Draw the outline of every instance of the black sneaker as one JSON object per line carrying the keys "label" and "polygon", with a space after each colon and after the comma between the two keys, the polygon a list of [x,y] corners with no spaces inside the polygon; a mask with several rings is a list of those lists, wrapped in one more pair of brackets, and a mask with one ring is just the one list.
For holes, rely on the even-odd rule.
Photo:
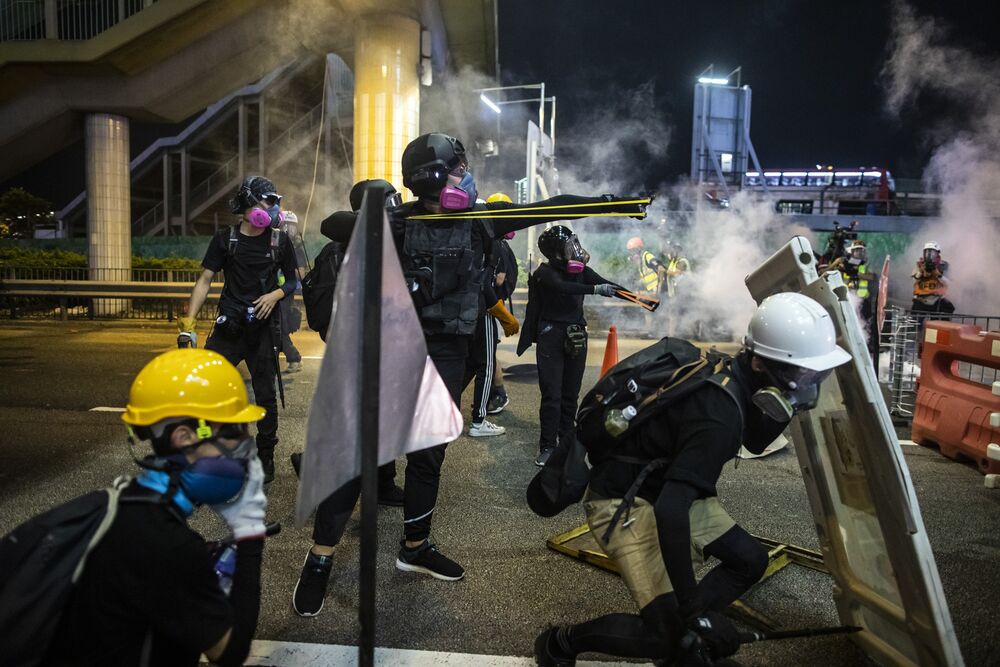
{"label": "black sneaker", "polygon": [[293,608],[298,615],[305,617],[312,617],[318,615],[323,608],[326,591],[332,567],[333,556],[321,556],[315,554],[310,550],[307,554],[300,576],[293,593]]}
{"label": "black sneaker", "polygon": [[544,467],[547,461],[551,455],[555,447],[543,447],[534,461],[535,465],[540,467]]}
{"label": "black sneaker", "polygon": [[290,455],[290,461],[297,478],[300,478],[300,470],[302,454],[297,452]]}
{"label": "black sneaker", "polygon": [[377,501],[379,505],[399,507],[403,506],[404,502],[404,491],[394,483],[384,486],[379,486],[378,491]]}
{"label": "black sneaker", "polygon": [[264,451],[258,450],[258,455],[264,474],[264,484],[268,484],[274,481],[275,475],[275,469],[273,455],[273,450],[269,451]]}
{"label": "black sneaker", "polygon": [[425,540],[423,544],[412,550],[407,548],[403,541],[396,562],[396,568],[402,571],[425,573],[437,579],[448,581],[457,581],[463,578],[465,573],[463,568],[458,564],[440,553],[435,546],[429,540]]}
{"label": "black sneaker", "polygon": [[491,415],[498,414],[504,410],[509,403],[509,398],[505,390],[502,389],[497,391],[492,392],[486,408],[486,414]]}
{"label": "black sneaker", "polygon": [[540,667],[575,667],[576,663],[575,657],[565,655],[559,646],[556,637],[558,627],[550,627],[539,635],[537,637],[534,644],[534,655],[536,660],[536,664]]}

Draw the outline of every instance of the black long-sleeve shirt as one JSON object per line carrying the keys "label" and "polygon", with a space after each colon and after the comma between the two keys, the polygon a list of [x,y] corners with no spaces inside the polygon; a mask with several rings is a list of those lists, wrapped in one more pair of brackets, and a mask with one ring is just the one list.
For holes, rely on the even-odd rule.
{"label": "black long-sleeve shirt", "polygon": [[530,293],[530,298],[538,300],[538,321],[585,325],[586,321],[583,312],[583,296],[594,294],[594,286],[611,282],[587,266],[582,273],[573,274],[554,267],[547,263],[542,263],[530,278],[534,283],[534,289]]}

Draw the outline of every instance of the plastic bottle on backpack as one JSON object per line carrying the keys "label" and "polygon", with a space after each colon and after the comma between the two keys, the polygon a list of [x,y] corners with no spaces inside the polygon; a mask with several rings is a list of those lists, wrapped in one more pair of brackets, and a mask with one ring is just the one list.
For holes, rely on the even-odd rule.
{"label": "plastic bottle on backpack", "polygon": [[254,306],[247,306],[247,311],[246,320],[247,324],[252,324],[256,319],[254,314],[255,310]]}
{"label": "plastic bottle on backpack", "polygon": [[237,554],[235,545],[227,545],[220,553],[215,562],[214,568],[221,590],[228,596],[231,590],[235,571]]}
{"label": "plastic bottle on backpack", "polygon": [[623,434],[629,428],[629,423],[637,414],[637,410],[633,405],[628,405],[621,409],[616,408],[609,410],[605,418],[604,426],[606,431],[613,437],[617,437]]}

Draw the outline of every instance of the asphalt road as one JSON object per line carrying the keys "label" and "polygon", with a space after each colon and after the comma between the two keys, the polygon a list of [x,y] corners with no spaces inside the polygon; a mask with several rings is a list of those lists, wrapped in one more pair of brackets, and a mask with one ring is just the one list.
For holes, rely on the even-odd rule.
{"label": "asphalt road", "polygon": [[[633,604],[618,577],[545,549],[545,539],[582,523],[582,513],[571,510],[548,521],[534,516],[524,504],[523,490],[537,469],[531,463],[537,443],[538,388],[530,374],[507,382],[512,405],[494,420],[508,429],[506,435],[480,439],[462,437],[448,448],[432,537],[442,551],[466,566],[467,579],[453,584],[395,571],[393,564],[401,533],[401,509],[379,509],[378,646],[514,656],[529,656],[534,635],[551,623],[579,622],[605,613],[633,611]],[[173,346],[174,330],[164,322],[147,325],[108,323],[2,323],[0,332],[0,532],[6,532],[36,512],[110,482],[119,474],[134,472],[118,413],[91,411],[96,407],[119,408],[125,403],[131,379],[147,360]],[[997,600],[1000,589],[1000,493],[983,488],[982,476],[971,467],[946,460],[930,449],[904,448],[963,654],[968,665],[1000,665]],[[286,457],[303,446],[307,413],[320,360],[306,358],[304,372],[286,377],[288,408],[280,413],[277,480],[269,487],[269,520],[281,521],[285,529],[267,545],[263,582],[264,598],[257,637],[272,640],[351,645],[357,640],[358,531],[355,516],[335,557],[335,569],[323,614],[310,620],[296,616],[290,606],[291,593],[310,542],[310,527],[296,528],[293,523],[296,480]],[[788,451],[726,468],[718,489],[728,511],[751,532],[815,549],[817,541],[796,456]],[[828,576],[793,566],[753,589],[745,600],[786,627],[838,624]],[[737,656],[740,665],[865,665],[868,659],[845,637],[833,637],[754,644],[743,648]],[[294,338],[306,357],[323,354],[317,335],[305,331]],[[596,379],[604,346],[596,339],[591,349],[585,387]],[[210,512],[200,512],[192,523],[210,537],[223,531]],[[509,342],[501,347],[500,366],[532,360],[514,358]],[[622,356],[649,341],[622,340]],[[466,418],[472,390],[462,400]]]}

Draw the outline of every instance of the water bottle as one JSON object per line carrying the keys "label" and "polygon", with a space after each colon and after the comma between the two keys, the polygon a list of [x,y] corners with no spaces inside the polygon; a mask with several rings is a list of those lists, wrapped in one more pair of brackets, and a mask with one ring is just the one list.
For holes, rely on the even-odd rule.
{"label": "water bottle", "polygon": [[221,590],[228,596],[231,590],[235,571],[237,554],[236,547],[230,544],[223,549],[215,562],[214,569]]}
{"label": "water bottle", "polygon": [[247,311],[246,320],[247,324],[251,324],[255,322],[255,318],[254,314],[255,310],[253,305],[247,306]]}
{"label": "water bottle", "polygon": [[606,416],[604,425],[607,432],[613,437],[617,437],[623,434],[628,428],[630,420],[634,418],[637,414],[636,407],[629,405],[620,410],[616,408],[609,410]]}

